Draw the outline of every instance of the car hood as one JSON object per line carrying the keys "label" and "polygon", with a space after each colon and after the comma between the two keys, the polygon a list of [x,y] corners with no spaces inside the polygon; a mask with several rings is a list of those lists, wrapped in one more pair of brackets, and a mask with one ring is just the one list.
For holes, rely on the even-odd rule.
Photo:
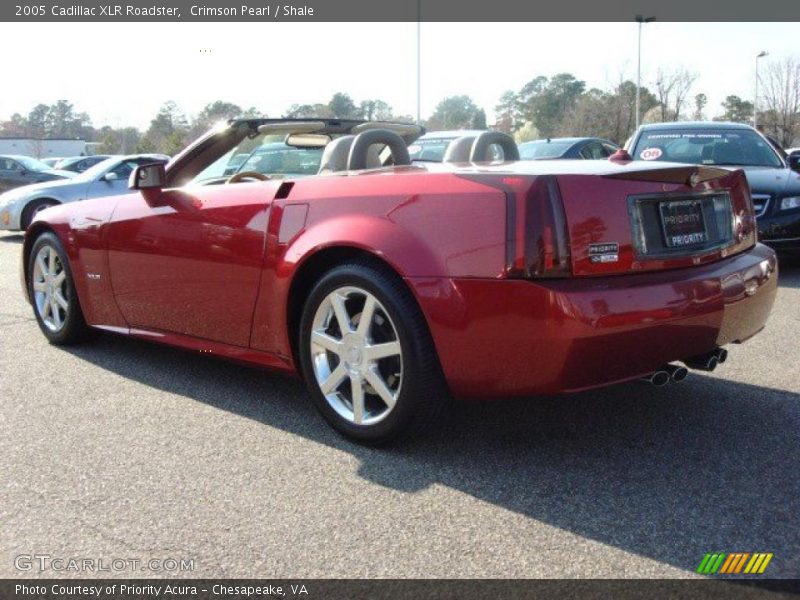
{"label": "car hood", "polygon": [[753,193],[775,195],[783,195],[800,194],[800,174],[787,168],[751,167],[743,167]]}
{"label": "car hood", "polygon": [[21,196],[24,195],[36,194],[43,190],[48,190],[56,188],[60,190],[64,190],[79,186],[86,183],[85,182],[75,181],[68,179],[56,179],[47,181],[23,186],[17,189],[17,195]]}

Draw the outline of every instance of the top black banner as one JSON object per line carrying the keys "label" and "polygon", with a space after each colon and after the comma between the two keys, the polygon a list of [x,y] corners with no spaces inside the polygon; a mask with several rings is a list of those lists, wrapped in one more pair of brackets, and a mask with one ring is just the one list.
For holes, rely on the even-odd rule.
{"label": "top black banner", "polygon": [[0,4],[0,21],[40,22],[123,22],[128,21],[195,22],[212,21],[245,22],[315,21],[324,22],[501,22],[505,21],[556,22],[611,22],[632,21],[638,16],[655,17],[660,21],[687,22],[695,21],[724,22],[800,22],[800,3],[795,0],[655,0],[562,0],[557,2],[526,0],[299,0],[293,3],[281,4],[267,0],[131,0],[117,4],[84,0],[12,0]]}

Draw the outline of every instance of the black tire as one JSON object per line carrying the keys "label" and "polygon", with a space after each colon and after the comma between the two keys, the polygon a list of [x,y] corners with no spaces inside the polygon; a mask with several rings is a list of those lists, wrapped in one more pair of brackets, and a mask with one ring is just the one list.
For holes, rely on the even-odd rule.
{"label": "black tire", "polygon": [[[45,232],[36,238],[28,258],[28,292],[36,319],[41,330],[50,343],[57,345],[68,345],[85,341],[93,336],[94,330],[87,325],[83,316],[66,252],[59,238],[51,232]],[[47,325],[40,311],[34,287],[35,263],[38,255],[45,247],[49,247],[56,255],[65,275],[62,291],[69,307],[63,310],[64,316],[61,320],[62,326],[56,330]]]}
{"label": "black tire", "polygon": [[[414,298],[400,277],[383,266],[370,261],[357,261],[334,268],[323,275],[315,284],[304,305],[297,343],[301,371],[315,405],[324,417],[337,431],[354,440],[371,445],[383,444],[401,437],[405,438],[419,434],[434,421],[449,400],[437,354],[425,320]],[[318,308],[333,291],[346,286],[354,286],[367,291],[379,301],[396,330],[402,352],[402,382],[395,405],[384,419],[371,425],[359,425],[342,417],[330,404],[321,390],[315,375],[310,344],[314,318]]]}
{"label": "black tire", "polygon": [[31,201],[24,207],[21,217],[21,228],[23,231],[27,229],[38,212],[46,208],[57,205],[58,203],[52,200],[44,199],[39,199]]}

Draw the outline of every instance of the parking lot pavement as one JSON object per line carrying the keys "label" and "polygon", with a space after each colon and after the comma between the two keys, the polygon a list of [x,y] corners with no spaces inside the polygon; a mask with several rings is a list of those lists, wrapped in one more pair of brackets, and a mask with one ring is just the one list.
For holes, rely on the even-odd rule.
{"label": "parking lot pavement", "polygon": [[[684,383],[657,388],[635,383],[568,397],[553,397],[456,407],[429,437],[396,448],[366,449],[337,437],[313,410],[299,381],[168,348],[105,334],[90,344],[66,349],[47,345],[20,293],[17,273],[21,237],[0,234],[0,373],[1,577],[37,574],[15,570],[14,558],[21,554],[47,554],[55,557],[193,559],[195,572],[174,575],[210,577],[690,577],[706,551],[775,552],[767,574],[778,577],[800,577],[800,289],[800,267],[784,267],[776,308],[766,330],[747,344],[730,348],[730,360],[713,374],[692,374]],[[157,576],[163,573],[135,572],[136,576]]]}

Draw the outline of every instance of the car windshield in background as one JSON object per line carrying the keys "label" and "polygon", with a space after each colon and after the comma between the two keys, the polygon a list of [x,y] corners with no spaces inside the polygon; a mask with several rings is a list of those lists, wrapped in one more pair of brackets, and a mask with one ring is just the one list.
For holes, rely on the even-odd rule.
{"label": "car windshield in background", "polygon": [[76,176],[74,180],[80,181],[81,180],[93,180],[103,174],[109,167],[118,162],[118,158],[108,158],[94,165]]}
{"label": "car windshield in background", "polygon": [[780,168],[783,164],[769,142],[753,131],[745,129],[676,129],[674,130],[661,130],[645,131],[638,140],[632,156],[637,160],[660,161],[694,164],[728,166],[758,166]]}
{"label": "car windshield in background", "polygon": [[30,171],[49,171],[53,169],[48,165],[36,159],[30,157],[24,156],[17,156],[19,157],[14,157],[16,161],[20,163],[26,169]]}
{"label": "car windshield in background", "polygon": [[255,172],[275,178],[310,176],[318,172],[322,156],[323,148],[305,148],[286,145],[281,136],[269,135],[259,135],[252,139],[246,138],[236,147],[200,172],[191,182],[198,184],[215,183],[238,173]]}
{"label": "car windshield in background", "polygon": [[551,158],[556,158],[560,157],[572,146],[573,142],[554,142],[539,141],[519,145],[520,160],[546,159]]}
{"label": "car windshield in background", "polygon": [[447,148],[450,143],[455,138],[432,138],[428,139],[420,139],[408,147],[409,154],[412,161],[435,162],[442,162]]}

